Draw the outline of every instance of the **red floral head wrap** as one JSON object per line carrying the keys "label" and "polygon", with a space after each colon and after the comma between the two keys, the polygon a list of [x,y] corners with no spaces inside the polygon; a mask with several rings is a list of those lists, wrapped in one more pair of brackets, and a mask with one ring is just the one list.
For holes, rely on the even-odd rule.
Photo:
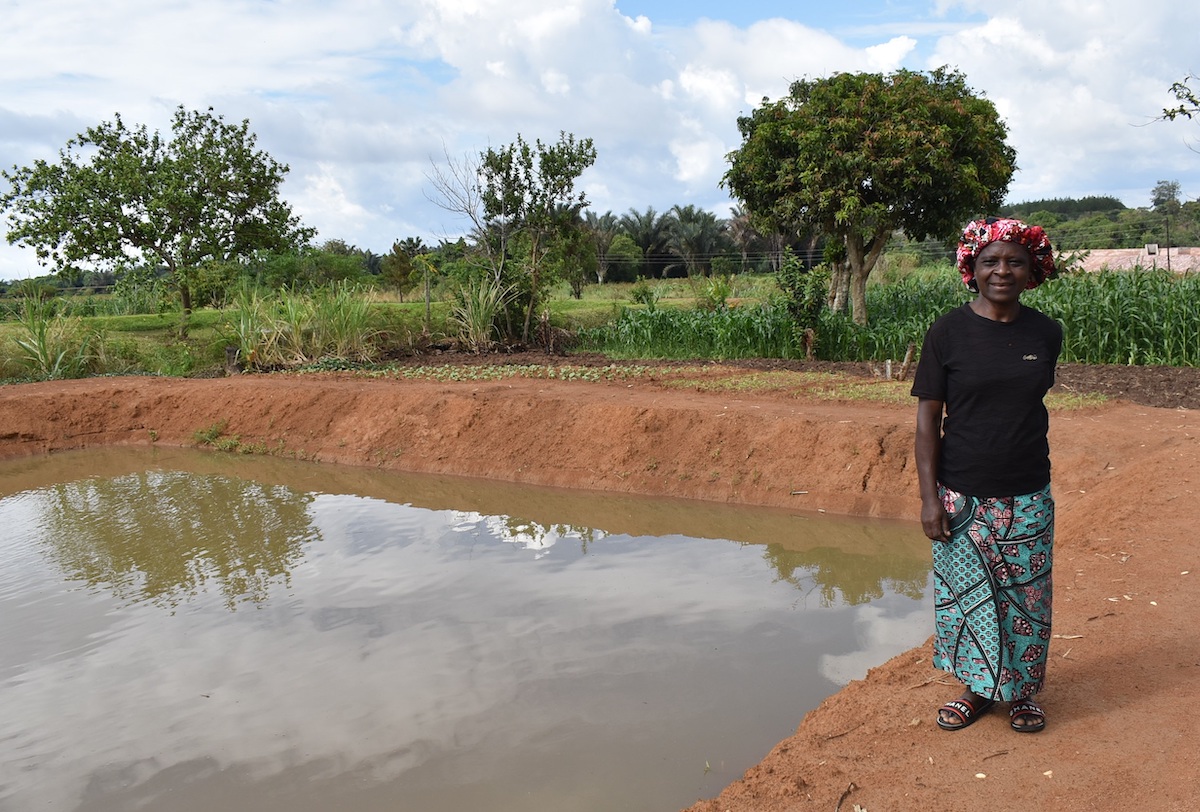
{"label": "red floral head wrap", "polygon": [[1027,289],[1035,288],[1052,275],[1055,271],[1052,247],[1045,232],[1040,226],[1028,225],[1018,219],[990,217],[973,221],[966,226],[957,246],[957,268],[965,284],[973,289],[975,260],[986,245],[995,241],[1006,241],[1022,245],[1030,252],[1032,259],[1031,274]]}

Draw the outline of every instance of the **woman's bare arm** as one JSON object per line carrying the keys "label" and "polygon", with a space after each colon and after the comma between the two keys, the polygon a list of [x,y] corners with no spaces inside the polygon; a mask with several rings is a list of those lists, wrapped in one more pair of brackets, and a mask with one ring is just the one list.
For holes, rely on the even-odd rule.
{"label": "woman's bare arm", "polygon": [[941,446],[941,430],[944,406],[942,401],[921,398],[918,402],[916,430],[915,453],[921,500],[921,521],[923,531],[929,539],[946,541],[950,536],[949,519],[938,495],[937,470]]}

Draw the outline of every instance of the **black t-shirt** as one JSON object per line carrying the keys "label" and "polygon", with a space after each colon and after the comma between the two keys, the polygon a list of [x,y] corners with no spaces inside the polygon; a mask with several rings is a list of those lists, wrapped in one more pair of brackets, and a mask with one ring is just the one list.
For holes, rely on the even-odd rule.
{"label": "black t-shirt", "polygon": [[1047,412],[1042,399],[1054,382],[1054,370],[1062,345],[1062,328],[1058,323],[1032,308],[1022,306],[1014,322],[999,322],[977,315],[968,303],[942,316],[927,330],[911,393],[915,396],[945,403],[938,481],[959,493],[983,497],[1015,496],[1037,491],[1050,482]]}

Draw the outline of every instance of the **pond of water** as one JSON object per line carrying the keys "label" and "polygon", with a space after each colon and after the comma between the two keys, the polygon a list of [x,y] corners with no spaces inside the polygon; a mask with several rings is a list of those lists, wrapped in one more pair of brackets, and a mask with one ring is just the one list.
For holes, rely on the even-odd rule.
{"label": "pond of water", "polygon": [[175,450],[110,449],[0,462],[0,810],[112,810],[495,810],[676,810],[717,793],[786,736],[823,697],[929,634],[928,546],[915,524],[841,521],[783,511],[558,490]]}

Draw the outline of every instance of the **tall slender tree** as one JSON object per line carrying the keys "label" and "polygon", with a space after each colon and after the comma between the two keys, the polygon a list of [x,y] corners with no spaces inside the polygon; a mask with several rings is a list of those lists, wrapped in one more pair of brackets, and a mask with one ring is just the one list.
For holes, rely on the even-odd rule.
{"label": "tall slender tree", "polygon": [[620,233],[617,217],[609,210],[602,215],[598,215],[590,210],[584,213],[584,226],[595,249],[597,263],[596,268],[597,280],[601,285],[605,282],[609,272],[609,250],[615,237]]}
{"label": "tall slender tree", "polygon": [[735,206],[727,223],[727,234],[740,255],[740,270],[743,274],[748,270],[750,253],[763,241],[762,235],[755,229],[749,214],[743,206]]}

